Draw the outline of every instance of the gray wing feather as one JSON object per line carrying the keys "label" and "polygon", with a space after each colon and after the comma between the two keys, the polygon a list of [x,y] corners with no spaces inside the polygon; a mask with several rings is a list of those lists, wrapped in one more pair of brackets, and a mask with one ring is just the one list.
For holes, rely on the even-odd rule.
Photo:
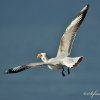
{"label": "gray wing feather", "polygon": [[60,57],[69,56],[71,52],[71,47],[72,49],[73,42],[75,38],[77,31],[78,30],[86,15],[89,8],[89,5],[86,5],[79,13],[70,24],[66,29],[62,37],[61,36],[60,44],[58,50],[57,57]]}
{"label": "gray wing feather", "polygon": [[49,63],[39,62],[41,63],[31,63],[20,66],[19,66],[12,68],[9,69],[4,72],[8,74],[13,73],[17,73],[25,70],[31,68],[33,68],[44,65],[53,65]]}

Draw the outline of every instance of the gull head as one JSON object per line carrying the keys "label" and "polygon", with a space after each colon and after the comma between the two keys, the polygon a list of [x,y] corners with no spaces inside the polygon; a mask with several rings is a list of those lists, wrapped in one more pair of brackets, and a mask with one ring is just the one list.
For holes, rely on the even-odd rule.
{"label": "gull head", "polygon": [[43,60],[41,61],[45,62],[49,59],[46,57],[46,53],[39,53],[38,55],[37,53],[37,58]]}

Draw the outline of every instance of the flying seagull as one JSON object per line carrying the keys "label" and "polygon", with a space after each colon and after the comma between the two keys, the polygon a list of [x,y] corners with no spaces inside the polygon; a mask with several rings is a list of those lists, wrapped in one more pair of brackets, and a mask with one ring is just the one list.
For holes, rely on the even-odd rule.
{"label": "flying seagull", "polygon": [[5,71],[8,74],[13,73],[17,73],[25,70],[30,68],[34,68],[39,66],[46,65],[51,69],[60,69],[63,77],[64,76],[65,76],[64,72],[64,68],[68,68],[68,74],[70,74],[70,73],[69,69],[75,67],[79,65],[83,58],[83,56],[75,57],[70,57],[70,55],[73,43],[75,39],[77,31],[82,23],[86,15],[89,8],[89,4],[87,4],[78,14],[66,29],[62,37],[61,36],[60,44],[58,49],[57,56],[53,58],[48,58],[46,54],[47,53],[39,53],[37,56],[38,59],[39,57],[42,61],[43,62],[31,63],[19,66],[12,68],[9,69]]}

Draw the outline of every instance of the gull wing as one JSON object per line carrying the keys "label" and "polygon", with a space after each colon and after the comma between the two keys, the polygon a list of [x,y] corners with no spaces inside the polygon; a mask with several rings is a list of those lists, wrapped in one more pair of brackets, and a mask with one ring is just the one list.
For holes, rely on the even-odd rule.
{"label": "gull wing", "polygon": [[20,66],[19,66],[12,68],[9,69],[5,71],[6,74],[15,73],[17,73],[25,70],[30,68],[34,68],[39,66],[48,65],[54,65],[50,63],[38,62],[40,63],[31,63]]}
{"label": "gull wing", "polygon": [[61,36],[60,44],[58,50],[57,57],[60,57],[69,56],[71,52],[72,45],[76,35],[77,31],[78,30],[86,15],[89,8],[89,5],[86,5],[79,13],[70,24],[66,29],[62,37]]}

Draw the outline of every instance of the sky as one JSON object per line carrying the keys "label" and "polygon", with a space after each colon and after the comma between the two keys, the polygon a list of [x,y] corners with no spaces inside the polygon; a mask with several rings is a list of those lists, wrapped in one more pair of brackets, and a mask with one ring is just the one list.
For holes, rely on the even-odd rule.
{"label": "sky", "polygon": [[[78,99],[82,98],[87,100],[90,98],[87,96],[83,96],[82,93],[87,91],[98,90],[100,89],[100,80],[97,78],[100,74],[100,63],[99,59],[100,49],[100,24],[99,26],[100,14],[99,12],[100,8],[100,0],[0,0],[0,89],[0,100],[13,100],[11,99],[20,100],[26,100],[29,98],[31,99],[35,98],[35,100],[40,100],[41,98],[46,99],[49,97],[50,100],[56,98],[59,100],[68,98],[71,100],[74,98]],[[71,56],[75,57],[76,56],[83,56],[84,59],[79,68],[74,69],[76,70],[71,70],[71,75],[63,79],[59,71],[53,71],[49,70],[46,66],[44,68],[31,70],[26,71],[15,75],[4,75],[4,71],[9,68],[27,63],[41,61],[36,58],[37,53],[46,52],[49,57],[55,57],[58,49],[60,39],[65,29],[69,24],[75,16],[86,4],[90,4],[90,8],[85,19],[80,28],[73,46]],[[97,97],[93,97],[97,100],[100,98],[99,96]],[[60,93],[56,93],[57,91],[61,91],[61,95]],[[17,93],[20,97],[15,97]],[[79,89],[76,92],[79,85]],[[44,96],[45,93],[48,96]],[[58,94],[58,97],[54,96]],[[67,89],[65,88],[67,84]],[[35,90],[31,88],[32,86]],[[24,95],[23,90],[25,93]],[[70,88],[73,87],[73,89]]]}

